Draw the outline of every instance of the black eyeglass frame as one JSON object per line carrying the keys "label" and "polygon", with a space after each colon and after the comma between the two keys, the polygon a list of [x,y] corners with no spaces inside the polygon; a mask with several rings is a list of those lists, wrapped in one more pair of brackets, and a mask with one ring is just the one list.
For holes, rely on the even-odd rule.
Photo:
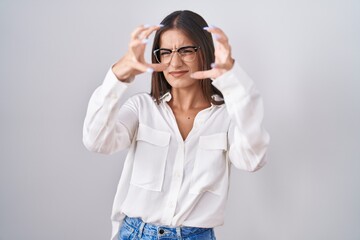
{"label": "black eyeglass frame", "polygon": [[[177,48],[173,50],[172,49],[162,48],[157,49],[153,51],[153,53],[157,62],[160,63],[162,63],[161,62],[159,58],[161,57],[157,54],[162,50],[167,50],[171,54],[175,52],[176,52],[180,55],[181,59],[185,62],[191,62],[195,60],[197,51],[200,49],[200,46],[182,46],[184,47]],[[182,50],[187,48],[191,48],[195,50],[195,56],[193,60],[189,61],[187,61],[183,60],[182,56],[180,52]],[[172,55],[169,62],[171,62],[173,56]]]}

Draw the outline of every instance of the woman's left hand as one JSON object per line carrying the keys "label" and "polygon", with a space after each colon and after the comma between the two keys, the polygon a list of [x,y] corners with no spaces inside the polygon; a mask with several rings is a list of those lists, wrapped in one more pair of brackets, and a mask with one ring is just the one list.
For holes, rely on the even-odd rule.
{"label": "woman's left hand", "polygon": [[203,29],[213,34],[214,38],[216,42],[215,49],[215,63],[212,64],[212,69],[210,70],[194,72],[190,77],[197,79],[203,79],[208,78],[215,79],[231,69],[234,63],[234,59],[231,56],[231,47],[229,44],[228,39],[224,32],[218,27],[210,26],[212,27],[206,27]]}

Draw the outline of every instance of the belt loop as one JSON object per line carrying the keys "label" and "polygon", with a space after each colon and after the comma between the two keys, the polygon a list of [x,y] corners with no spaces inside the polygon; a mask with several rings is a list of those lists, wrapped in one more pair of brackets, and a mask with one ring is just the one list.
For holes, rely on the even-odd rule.
{"label": "belt loop", "polygon": [[176,230],[177,236],[179,240],[182,240],[181,231],[181,227],[176,227]]}
{"label": "belt loop", "polygon": [[138,238],[141,239],[145,224],[146,223],[142,221],[140,226],[139,229]]}

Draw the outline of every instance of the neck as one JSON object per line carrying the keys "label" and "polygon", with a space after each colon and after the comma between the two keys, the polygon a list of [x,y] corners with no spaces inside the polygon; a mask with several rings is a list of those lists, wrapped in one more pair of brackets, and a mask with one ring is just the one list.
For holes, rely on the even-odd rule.
{"label": "neck", "polygon": [[188,89],[182,88],[172,88],[171,91],[172,98],[168,104],[172,107],[185,111],[196,108],[201,108],[208,107],[211,105],[206,99],[200,87],[200,86],[196,88],[193,87]]}

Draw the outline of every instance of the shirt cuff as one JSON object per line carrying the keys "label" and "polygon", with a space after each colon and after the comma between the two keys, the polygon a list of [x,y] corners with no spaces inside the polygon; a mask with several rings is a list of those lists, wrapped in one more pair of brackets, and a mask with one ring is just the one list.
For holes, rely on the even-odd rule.
{"label": "shirt cuff", "polygon": [[120,98],[120,97],[123,93],[129,86],[134,79],[135,78],[130,78],[128,82],[124,82],[117,79],[116,75],[113,73],[112,68],[111,66],[110,69],[108,71],[102,84],[102,92],[106,95],[108,95],[112,97],[113,98]]}

